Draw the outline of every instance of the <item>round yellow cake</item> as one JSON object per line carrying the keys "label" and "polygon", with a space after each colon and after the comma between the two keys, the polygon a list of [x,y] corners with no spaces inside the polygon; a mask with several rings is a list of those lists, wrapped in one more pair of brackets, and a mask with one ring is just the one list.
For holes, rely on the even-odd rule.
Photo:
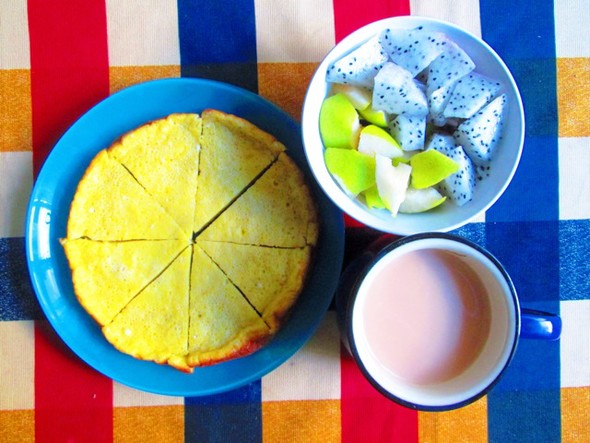
{"label": "round yellow cake", "polygon": [[111,146],[95,156],[79,183],[71,205],[66,236],[62,242],[70,267],[75,294],[83,307],[101,326],[106,339],[118,349],[139,359],[150,360],[189,372],[196,366],[209,365],[252,353],[268,342],[281,326],[303,287],[318,234],[317,212],[303,174],[274,137],[239,117],[214,110],[205,110],[200,114],[175,114],[146,124],[124,135]]}

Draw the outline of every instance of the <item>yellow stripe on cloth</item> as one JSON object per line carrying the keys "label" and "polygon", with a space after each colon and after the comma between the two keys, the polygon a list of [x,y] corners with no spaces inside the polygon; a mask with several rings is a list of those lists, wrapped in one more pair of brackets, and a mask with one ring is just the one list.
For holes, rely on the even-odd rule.
{"label": "yellow stripe on cloth", "polygon": [[558,121],[559,127],[558,132],[560,137],[585,137],[590,136],[590,120],[588,116],[590,113],[590,84],[590,58],[557,58],[557,87],[558,109]]}
{"label": "yellow stripe on cloth", "polygon": [[262,430],[264,443],[281,443],[285,442],[296,443],[306,443],[312,441],[327,443],[340,443],[341,439],[340,414],[340,400],[305,400],[303,401],[271,401],[262,403]]}
{"label": "yellow stripe on cloth", "polygon": [[258,63],[258,72],[259,94],[274,103],[285,111],[298,121],[301,121],[301,112],[303,104],[303,100],[310,80],[318,65],[317,63]]}
{"label": "yellow stripe on cloth", "polygon": [[576,388],[561,388],[561,420],[562,440],[564,443],[569,442],[590,442],[590,386]]}
{"label": "yellow stripe on cloth", "polygon": [[20,443],[35,442],[35,410],[11,410],[9,411],[0,411],[0,440],[4,442],[18,442]]}
{"label": "yellow stripe on cloth", "polygon": [[129,443],[137,442],[138,443],[164,443],[168,442],[172,443],[184,441],[184,406],[158,406],[156,407],[118,407],[113,409],[113,441],[116,443],[120,442]]}
{"label": "yellow stripe on cloth", "polygon": [[30,71],[27,69],[13,69],[11,70],[0,70],[0,135],[0,152],[19,151],[32,151],[32,121],[31,88]]}
{"label": "yellow stripe on cloth", "polygon": [[419,441],[422,443],[443,442],[457,442],[462,441],[487,443],[488,439],[487,426],[487,400],[485,397],[465,407],[446,412],[418,412]]}
{"label": "yellow stripe on cloth", "polygon": [[111,94],[129,86],[147,81],[163,78],[174,78],[180,76],[180,65],[165,65],[163,66],[132,66],[110,67],[109,70],[110,92]]}

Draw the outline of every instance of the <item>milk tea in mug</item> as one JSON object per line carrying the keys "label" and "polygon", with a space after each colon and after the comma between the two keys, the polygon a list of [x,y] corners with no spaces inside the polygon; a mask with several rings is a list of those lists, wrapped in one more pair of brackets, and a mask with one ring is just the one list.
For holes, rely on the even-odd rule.
{"label": "milk tea in mug", "polygon": [[336,303],[343,340],[365,377],[385,396],[410,408],[433,411],[450,410],[469,404],[482,396],[497,383],[515,353],[519,337],[555,340],[560,336],[561,322],[559,316],[533,311],[521,310],[514,285],[505,269],[493,255],[478,245],[455,235],[439,233],[425,233],[401,238],[375,251],[370,249],[350,265],[343,274],[336,297]]}

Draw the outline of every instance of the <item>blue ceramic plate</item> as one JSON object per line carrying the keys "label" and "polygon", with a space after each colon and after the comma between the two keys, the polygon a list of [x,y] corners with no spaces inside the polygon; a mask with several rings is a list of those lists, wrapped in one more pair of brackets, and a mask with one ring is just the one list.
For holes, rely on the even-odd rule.
{"label": "blue ceramic plate", "polygon": [[[311,177],[303,152],[299,125],[284,112],[259,96],[236,87],[212,81],[196,79],[165,79],[145,83],[130,87],[112,95],[88,111],[61,138],[48,157],[36,181],[28,208],[26,232],[27,259],[33,285],[42,308],[51,324],[67,345],[88,364],[105,375],[128,386],[155,393],[182,396],[198,396],[218,393],[237,388],[262,377],[293,355],[312,335],[328,308],[340,274],[344,245],[344,226],[342,213],[319,191]],[[73,290],[69,268],[59,239],[65,237],[69,208],[77,185],[91,160],[99,150],[107,147],[122,134],[146,122],[176,112],[200,112],[207,108],[214,108],[243,117],[273,135],[287,146],[288,152],[308,176],[319,208],[321,220],[321,234],[311,275],[288,321],[269,344],[250,356],[208,367],[196,368],[193,374],[187,375],[167,366],[138,360],[119,352],[105,340],[98,326],[77,302]]]}

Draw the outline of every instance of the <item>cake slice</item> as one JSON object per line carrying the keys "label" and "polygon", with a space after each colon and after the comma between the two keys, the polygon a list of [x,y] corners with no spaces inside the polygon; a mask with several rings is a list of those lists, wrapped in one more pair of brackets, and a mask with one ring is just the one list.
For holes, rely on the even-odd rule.
{"label": "cake slice", "polygon": [[140,292],[110,323],[103,327],[103,332],[108,341],[121,351],[139,359],[150,360],[163,364],[167,363],[181,370],[190,372],[190,368],[186,365],[184,356],[187,352],[189,313],[189,281],[191,254],[191,248],[187,247],[154,281]]}
{"label": "cake slice", "polygon": [[316,209],[302,172],[288,155],[282,153],[277,160],[265,173],[202,232],[198,239],[264,246],[300,248],[316,244],[318,233],[318,221]]}
{"label": "cake slice", "polygon": [[193,232],[198,232],[230,203],[235,198],[263,171],[275,160],[279,153],[285,150],[284,146],[272,136],[247,121],[236,116],[213,110],[206,110],[202,112],[203,128],[199,178],[195,197],[196,201],[196,210],[194,214]]}
{"label": "cake slice", "polygon": [[191,273],[190,315],[187,363],[191,366],[198,366],[207,365],[250,354],[259,348],[270,339],[270,329],[256,311],[218,267],[201,249],[198,245],[194,245]]}
{"label": "cake slice", "polygon": [[110,157],[105,149],[96,155],[79,183],[71,205],[67,228],[67,239],[82,238],[113,241],[147,239],[187,239],[186,235],[175,221],[137,182],[129,172],[118,162]]}
{"label": "cake slice", "polygon": [[137,294],[161,273],[187,244],[184,240],[106,242],[83,239],[66,239],[62,242],[72,273],[72,277],[75,294],[82,305],[95,319],[101,326],[109,323],[129,302]]}
{"label": "cake slice", "polygon": [[284,249],[219,242],[202,241],[197,242],[239,289],[262,316],[273,332],[279,329],[286,314],[297,299],[303,287],[307,269],[310,263],[311,253],[310,247]]}
{"label": "cake slice", "polygon": [[192,235],[193,218],[195,203],[194,195],[197,184],[201,129],[202,129],[201,118],[196,114],[173,114],[165,118],[148,123],[126,134],[108,149],[109,154],[123,165],[158,203],[168,212],[188,236]]}

